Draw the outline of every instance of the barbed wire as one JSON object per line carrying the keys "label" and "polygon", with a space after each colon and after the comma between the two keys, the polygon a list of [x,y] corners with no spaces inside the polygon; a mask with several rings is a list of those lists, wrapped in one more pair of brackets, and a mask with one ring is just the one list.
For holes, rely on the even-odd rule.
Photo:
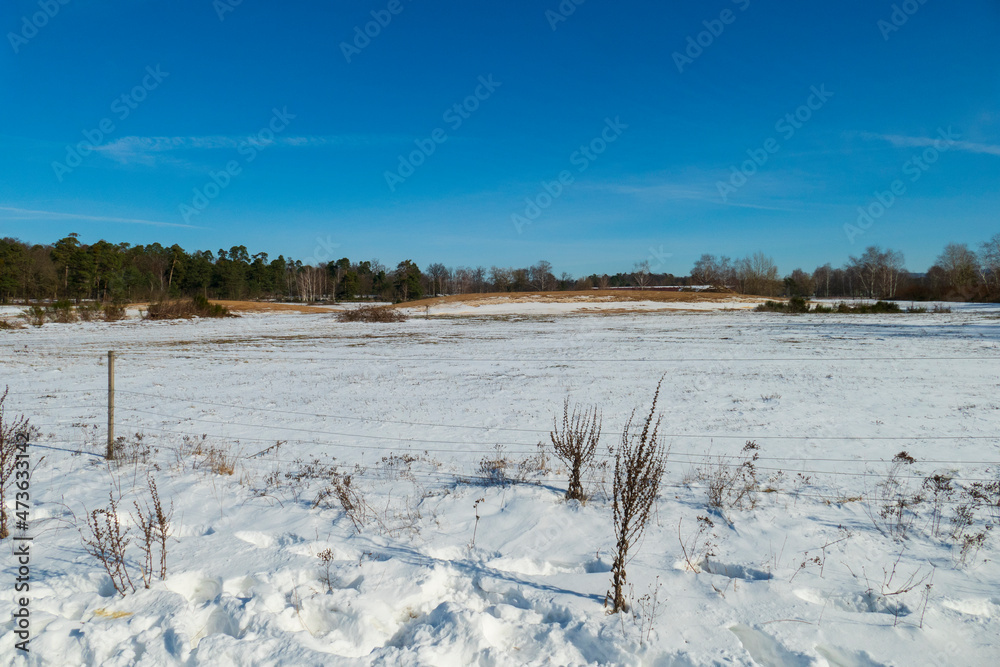
{"label": "barbed wire", "polygon": [[[296,356],[293,349],[283,348],[287,353],[278,361],[341,362],[419,362],[480,363],[484,362],[513,363],[535,362],[542,363],[700,363],[748,362],[753,363],[778,362],[825,362],[830,363],[853,362],[880,362],[897,363],[905,361],[1000,361],[1000,355],[976,356],[908,356],[904,355],[888,357],[877,356],[835,357],[819,355],[806,357],[649,357],[642,358],[564,357],[455,357],[429,356],[425,357],[357,355],[348,357],[338,356]],[[116,359],[131,356],[171,360],[176,359],[215,359],[231,361],[271,361],[275,357],[258,355],[252,357],[244,352],[224,352],[200,349],[196,352],[168,352],[153,350],[119,348],[116,352]],[[91,352],[68,352],[61,354],[59,358],[88,358],[92,356],[101,362],[106,361],[106,350]],[[274,350],[262,347],[249,349],[253,352],[267,353]]]}
{"label": "barbed wire", "polygon": [[[248,428],[298,432],[360,439],[410,443],[466,445],[465,449],[433,449],[437,452],[488,453],[498,446],[527,448],[510,452],[526,454],[536,450],[539,443],[516,442],[492,440],[488,442],[472,442],[464,440],[404,438],[388,435],[375,435],[304,428],[284,425],[254,424],[232,420],[207,419],[200,417],[186,417],[126,406],[116,406],[116,410],[121,410],[173,420],[198,422],[223,426],[240,426]],[[733,439],[749,441],[762,440],[877,441],[1000,440],[997,436],[957,435],[861,436],[835,436],[751,434],[739,434],[663,433],[661,437],[679,439]],[[123,392],[149,397],[188,403],[197,403],[246,411],[260,410],[274,413],[321,418],[340,418],[340,416],[265,408],[247,407],[189,399],[176,399],[139,392]],[[449,428],[468,428],[472,429],[542,433],[549,434],[549,430],[535,429],[513,429],[498,427],[469,426],[428,422],[410,422],[361,417],[347,419],[383,424],[399,424]],[[883,463],[885,459],[868,459],[824,457],[759,456],[758,460],[851,463]],[[949,459],[927,459],[925,463],[997,465],[1000,461],[976,461]],[[673,452],[677,455],[713,459],[720,455],[694,452]],[[62,407],[41,408],[40,411],[65,409],[93,409],[92,404]],[[243,440],[266,442],[283,438],[265,438],[243,437]],[[619,433],[604,432],[604,437],[619,438]],[[308,440],[297,441],[344,446],[338,443],[318,443]],[[489,450],[468,449],[489,446]],[[184,435],[194,435],[185,431]]]}
{"label": "barbed wire", "polygon": [[[239,462],[244,465],[251,464],[289,464],[301,466],[331,466],[336,472],[371,481],[393,481],[397,479],[421,480],[440,483],[443,479],[455,484],[466,484],[484,486],[536,486],[553,483],[566,484],[566,476],[544,476],[527,474],[520,478],[503,471],[488,475],[484,474],[443,471],[415,471],[410,469],[402,470],[386,467],[379,468],[377,462],[372,466],[357,467],[361,464],[324,462],[315,457],[311,460],[303,458],[289,459],[275,457],[257,458],[250,456],[238,456]],[[863,495],[843,493],[835,495],[784,490],[779,488],[766,486],[757,492],[766,496],[775,495],[793,498],[806,498],[819,500],[832,504],[847,504],[857,502],[872,502]],[[324,470],[317,470],[315,475],[285,474],[288,480],[298,482],[308,480],[325,481]],[[182,454],[189,457],[197,455],[191,447],[179,447],[168,445],[157,445],[154,449]],[[662,482],[659,488],[692,491],[698,489],[700,484]],[[943,499],[938,499],[936,504],[950,506],[964,505],[968,501]],[[87,452],[62,449],[74,454],[83,454],[103,458],[99,455]],[[925,479],[921,477],[904,477],[910,479]],[[964,481],[994,481],[994,480],[969,480]],[[134,465],[127,462],[119,466]],[[49,446],[45,446],[50,449],[61,449]],[[343,467],[343,471],[335,469]]]}
{"label": "barbed wire", "polygon": [[[462,454],[503,459],[508,455],[514,454],[536,456],[541,453],[538,447],[528,450],[514,451],[493,447],[486,449],[465,448],[457,449],[433,447],[422,447],[401,449],[397,448],[327,442],[315,440],[292,439],[283,441],[325,447],[331,447],[350,450],[361,450],[377,454],[391,454],[420,452],[437,454],[441,453]],[[667,465],[711,468],[735,469],[745,465],[742,461],[726,456],[685,452],[668,451]],[[869,478],[879,474],[871,471],[859,472],[807,469],[790,469],[754,464],[756,470],[777,473],[795,473],[860,478]],[[208,438],[207,434],[188,431],[182,431],[140,424],[135,426],[139,431],[150,430],[195,439]],[[269,438],[229,436],[237,442],[277,442],[281,439]],[[374,436],[368,436],[375,439],[408,443],[439,442]],[[946,463],[956,463],[968,465],[1000,465],[998,461],[950,461]],[[772,457],[768,460],[792,462],[814,462],[814,459]],[[890,463],[884,460],[836,460],[836,462],[863,463],[867,465],[873,463]],[[925,475],[897,475],[897,479],[925,480]],[[993,482],[990,478],[963,478],[965,482]],[[597,454],[595,458],[609,460],[613,458],[613,454]],[[269,449],[274,445],[248,457],[252,458]],[[482,447],[486,443],[467,443]],[[923,461],[923,463],[938,463],[938,461]],[[210,422],[222,425],[226,422]],[[133,412],[146,412],[139,410],[129,410]],[[164,444],[163,449],[172,449]]]}

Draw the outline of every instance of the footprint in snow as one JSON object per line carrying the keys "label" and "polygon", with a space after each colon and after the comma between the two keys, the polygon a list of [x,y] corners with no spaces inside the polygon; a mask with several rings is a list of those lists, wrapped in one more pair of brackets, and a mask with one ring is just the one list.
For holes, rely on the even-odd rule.
{"label": "footprint in snow", "polygon": [[814,660],[803,654],[790,651],[768,634],[744,625],[739,624],[728,628],[734,633],[753,660],[755,664],[770,667],[803,667],[815,664]]}
{"label": "footprint in snow", "polygon": [[831,667],[884,667],[883,663],[878,663],[871,659],[866,651],[856,652],[838,648],[817,645],[816,650],[818,654],[827,660]]}
{"label": "footprint in snow", "polygon": [[271,548],[275,543],[275,539],[271,536],[265,533],[257,531],[239,531],[233,534],[237,538],[259,548]]}
{"label": "footprint in snow", "polygon": [[202,572],[185,572],[177,574],[172,574],[165,582],[166,588],[182,596],[192,604],[199,605],[216,599],[222,594],[223,586],[221,578],[206,577]]}

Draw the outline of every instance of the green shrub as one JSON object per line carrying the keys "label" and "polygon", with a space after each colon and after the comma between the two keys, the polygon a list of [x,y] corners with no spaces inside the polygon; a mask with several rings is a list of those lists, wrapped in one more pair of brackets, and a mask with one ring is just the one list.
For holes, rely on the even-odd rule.
{"label": "green shrub", "polygon": [[36,304],[30,306],[21,312],[21,317],[24,319],[31,325],[40,327],[46,322],[46,312],[44,308]]}
{"label": "green shrub", "polygon": [[902,311],[897,303],[879,300],[869,308],[871,308],[870,313],[898,313]]}
{"label": "green shrub", "polygon": [[[819,303],[811,308],[806,300],[801,297],[793,297],[787,302],[767,301],[754,309],[758,312],[772,312],[796,314],[801,313],[830,313],[853,314],[870,314],[899,313],[903,312],[897,303],[879,300],[873,304],[849,304],[845,302],[840,302],[834,306],[825,306]],[[910,308],[905,312],[912,313],[919,313],[926,312],[926,309],[918,308]],[[936,308],[934,312],[939,312]]]}
{"label": "green shrub", "polygon": [[793,313],[805,313],[809,312],[809,306],[807,302],[803,297],[795,296],[790,299],[787,304],[787,311]]}
{"label": "green shrub", "polygon": [[208,317],[217,318],[230,316],[229,310],[220,304],[212,304],[204,295],[195,295],[192,300],[196,313],[200,317]]}
{"label": "green shrub", "polygon": [[786,303],[768,300],[763,303],[758,305],[755,309],[756,312],[787,312]]}
{"label": "green shrub", "polygon": [[762,312],[799,313],[807,313],[811,311],[805,298],[798,296],[790,298],[788,302],[780,302],[768,300],[757,306],[756,311]]}
{"label": "green shrub", "polygon": [[343,322],[359,322],[372,323],[401,322],[407,319],[406,315],[402,312],[391,307],[383,306],[366,305],[357,308],[344,310],[337,314],[338,321]]}
{"label": "green shrub", "polygon": [[856,304],[852,305],[842,302],[838,304],[837,313],[862,314],[873,314],[896,313],[902,312],[897,303],[880,300],[872,304]]}
{"label": "green shrub", "polygon": [[90,302],[77,306],[76,311],[78,318],[83,321],[88,322],[101,318],[103,315],[102,307],[100,303],[96,302]]}
{"label": "green shrub", "polygon": [[60,323],[69,323],[78,321],[80,319],[78,314],[69,300],[59,300],[45,307],[45,316],[50,321]]}
{"label": "green shrub", "polygon": [[102,307],[104,320],[107,322],[118,321],[126,318],[126,306],[123,304],[115,302],[104,303]]}

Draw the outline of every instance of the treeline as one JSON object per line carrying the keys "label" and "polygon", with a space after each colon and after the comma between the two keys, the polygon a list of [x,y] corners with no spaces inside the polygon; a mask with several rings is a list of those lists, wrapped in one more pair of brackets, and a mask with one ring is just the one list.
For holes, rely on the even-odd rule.
{"label": "treeline", "polygon": [[0,303],[40,300],[89,300],[116,304],[199,296],[218,299],[349,300],[410,301],[430,295],[543,290],[583,290],[608,288],[700,285],[726,288],[741,293],[768,296],[806,296],[844,298],[975,300],[1000,300],[1000,233],[974,250],[963,244],[949,244],[926,274],[907,273],[902,253],[872,246],[837,269],[828,264],[809,272],[798,268],[782,277],[771,257],[759,252],[737,260],[705,254],[696,262],[689,276],[651,272],[648,262],[637,263],[632,271],[575,278],[564,271],[558,278],[546,260],[529,267],[448,267],[436,262],[422,270],[411,260],[402,261],[392,270],[376,260],[355,261],[345,258],[315,266],[279,255],[275,260],[263,252],[251,255],[245,246],[188,252],[179,246],[113,244],[102,240],[87,246],[74,233],[50,245],[30,245],[11,238],[0,239]]}
{"label": "treeline", "polygon": [[640,275],[623,273],[575,279],[565,273],[558,279],[552,272],[552,265],[544,260],[528,268],[480,267],[449,268],[439,263],[431,264],[423,271],[409,259],[390,269],[377,260],[355,261],[345,258],[315,266],[279,255],[275,260],[263,252],[251,255],[244,245],[214,252],[206,250],[189,252],[179,246],[114,244],[102,240],[89,245],[81,243],[75,233],[49,245],[30,245],[13,238],[0,239],[0,303],[40,300],[91,300],[110,303],[126,303],[198,296],[228,300],[275,299],[308,301],[335,300],[360,300],[407,301],[438,294],[586,289],[651,284],[665,285],[685,284],[686,280],[667,274],[654,276],[647,270]]}
{"label": "treeline", "polygon": [[733,262],[730,258],[704,254],[695,264],[690,277],[694,283],[723,286],[741,293],[769,296],[896,299],[909,300],[1000,301],[1000,233],[979,246],[978,252],[972,250],[965,244],[948,244],[925,275],[906,271],[902,252],[870,246],[859,257],[852,256],[840,269],[827,264],[809,272],[799,268],[781,278],[774,261],[761,252]]}
{"label": "treeline", "polygon": [[406,300],[419,295],[423,276],[411,261],[402,262],[393,272],[375,261],[350,262],[347,258],[317,267],[280,256],[273,260],[264,252],[250,255],[245,246],[234,246],[229,250],[188,252],[179,246],[113,244],[102,240],[90,245],[80,243],[76,234],[71,234],[51,245],[29,245],[12,238],[0,239],[0,302],[67,299],[123,303],[198,296],[234,300],[271,298],[314,301],[325,298],[355,298],[359,295],[394,300]]}

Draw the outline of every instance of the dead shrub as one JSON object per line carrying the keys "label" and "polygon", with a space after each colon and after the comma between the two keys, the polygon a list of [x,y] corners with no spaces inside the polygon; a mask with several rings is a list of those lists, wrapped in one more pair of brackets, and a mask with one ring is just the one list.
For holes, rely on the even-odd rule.
{"label": "dead shrub", "polygon": [[[932,565],[928,571],[924,571],[920,565],[908,576],[901,572],[896,577],[904,551],[900,552],[890,569],[883,567],[883,578],[881,583],[877,588],[869,578],[863,566],[862,571],[866,586],[865,597],[871,607],[876,608],[881,607],[894,616],[894,628],[899,621],[899,617],[910,613],[909,609],[902,601],[907,594],[919,589],[922,593],[921,597],[925,612],[933,584],[933,580],[936,569]],[[923,622],[923,614],[921,614],[920,628]]]}
{"label": "dead shrub", "polygon": [[327,593],[333,593],[334,581],[332,570],[335,559],[335,555],[332,549],[328,548],[316,554],[322,564],[322,569],[320,577],[320,581],[325,585]]}
{"label": "dead shrub", "polygon": [[115,440],[113,451],[113,461],[118,465],[147,465],[158,452],[146,439],[142,432],[136,432],[131,437],[125,436],[118,436]]}
{"label": "dead shrub", "polygon": [[231,476],[235,473],[237,465],[241,457],[241,450],[234,451],[230,445],[224,444],[215,445],[209,442],[207,434],[199,436],[184,435],[181,446],[175,450],[175,455],[178,466],[182,469],[190,464],[192,470],[206,470],[215,474]]}
{"label": "dead shrub", "polygon": [[681,519],[678,523],[678,538],[686,565],[695,574],[700,573],[703,565],[709,558],[715,555],[715,549],[717,545],[714,541],[716,537],[713,531],[715,525],[708,516],[697,516],[698,529],[694,534],[685,539],[681,535]]}
{"label": "dead shrub", "polygon": [[589,409],[574,408],[571,414],[569,407],[569,398],[564,401],[562,424],[555,421],[550,437],[556,455],[569,469],[569,483],[565,498],[571,500],[585,501],[586,497],[581,479],[583,468],[592,464],[600,438],[602,426],[602,417],[596,406]]}
{"label": "dead shrub", "polygon": [[415,481],[412,471],[412,464],[421,460],[419,458],[409,454],[396,455],[398,454],[390,454],[387,456],[383,456],[380,462],[375,465],[376,470],[388,481],[395,481],[401,478],[410,481]]}
{"label": "dead shrub", "polygon": [[118,504],[113,494],[109,492],[109,505],[105,508],[96,509],[89,513],[87,523],[88,533],[82,536],[86,551],[100,562],[111,579],[116,592],[124,597],[130,588],[133,593],[136,589],[127,571],[125,556],[126,547],[130,543],[129,528],[123,527],[118,515]]}
{"label": "dead shrub", "polygon": [[6,319],[0,319],[0,330],[19,330],[25,328],[24,324],[16,320]]}
{"label": "dead shrub", "polygon": [[932,507],[930,530],[935,537],[939,535],[944,506],[950,504],[955,491],[951,476],[944,474],[937,473],[925,478],[922,485],[924,492],[928,494]]}
{"label": "dead shrub", "polygon": [[992,526],[988,525],[977,533],[963,534],[958,542],[959,550],[958,556],[955,558],[955,562],[958,566],[963,567],[970,563],[975,558],[979,551],[985,544],[987,537]]}
{"label": "dead shrub", "polygon": [[[1000,481],[987,482],[977,481],[965,487],[959,487],[960,499],[955,504],[954,512],[951,519],[952,529],[949,536],[959,548],[959,554],[955,559],[957,564],[961,566],[968,564],[985,544],[988,536],[995,524],[999,525],[998,512],[1000,500]],[[986,514],[980,522],[980,513]]]}
{"label": "dead shrub", "polygon": [[155,481],[151,476],[147,476],[147,484],[151,498],[151,503],[147,502],[141,507],[137,501],[133,501],[135,513],[132,517],[141,535],[141,541],[138,546],[143,555],[141,567],[141,574],[144,586],[148,589],[152,580],[154,564],[154,552],[158,547],[159,551],[158,567],[160,580],[165,580],[167,571],[167,541],[170,534],[170,524],[173,512],[173,505],[171,501],[169,511],[165,511],[159,497]]}
{"label": "dead shrub", "polygon": [[968,530],[974,526],[976,519],[977,504],[974,499],[969,499],[967,496],[963,501],[956,504],[953,515],[951,519],[952,528],[950,535],[952,540],[960,541],[964,538]]}
{"label": "dead shrub", "polygon": [[481,483],[485,486],[499,486],[504,487],[510,484],[512,481],[508,474],[509,463],[501,445],[495,445],[495,455],[485,457],[480,460],[478,472]]}
{"label": "dead shrub", "polygon": [[633,622],[638,628],[640,643],[640,648],[649,643],[655,623],[662,611],[660,605],[662,601],[660,595],[663,585],[658,574],[654,583],[649,586],[648,592],[636,598],[633,584],[628,585],[630,590],[629,599],[633,617]]}
{"label": "dead shrub", "polygon": [[508,456],[503,446],[498,444],[494,446],[494,453],[481,459],[478,468],[478,477],[462,481],[472,484],[477,483],[484,486],[499,486],[504,487],[517,483],[526,483],[533,474],[546,471],[546,466],[544,449],[540,444],[538,454],[518,459]]}
{"label": "dead shrub", "polygon": [[967,491],[968,495],[986,510],[990,519],[995,525],[1000,525],[1000,478],[989,482],[975,482],[970,485]]}
{"label": "dead shrub", "polygon": [[[20,490],[27,490],[26,481],[29,477],[27,447],[32,438],[36,437],[38,432],[23,415],[10,419],[5,416],[5,404],[10,387],[6,387],[0,398],[0,540],[10,535],[8,510],[6,499],[12,483]],[[15,479],[25,485],[23,489],[15,483]]]}
{"label": "dead shrub", "polygon": [[708,488],[708,506],[716,510],[728,521],[728,511],[733,510],[749,510],[756,506],[760,489],[760,482],[757,476],[756,463],[759,457],[759,445],[753,441],[747,441],[740,453],[735,459],[720,457],[714,464],[709,464],[698,471],[698,477],[706,483]]}
{"label": "dead shrub", "polygon": [[661,444],[658,432],[663,417],[656,414],[656,406],[663,379],[662,377],[654,394],[650,411],[644,421],[642,431],[637,434],[632,433],[633,412],[623,430],[621,443],[615,453],[615,465],[613,481],[613,514],[616,543],[612,572],[612,588],[606,593],[605,606],[611,605],[610,613],[617,613],[628,608],[623,592],[626,581],[626,569],[630,551],[639,541],[648,522],[653,504],[657,498],[667,456]]}
{"label": "dead shrub", "polygon": [[877,482],[869,489],[866,484],[865,494],[866,512],[879,532],[896,540],[903,540],[918,517],[917,508],[924,499],[921,494],[910,489],[904,474],[907,467],[915,463],[915,459],[904,450],[894,456],[884,477]]}
{"label": "dead shrub", "polygon": [[204,461],[204,465],[212,472],[216,474],[232,476],[234,474],[239,457],[237,453],[232,453],[229,449],[220,446],[218,447],[209,447],[205,454]]}
{"label": "dead shrub", "polygon": [[407,320],[406,314],[397,309],[387,306],[364,305],[357,308],[349,309],[342,311],[337,314],[338,321],[343,322],[384,323],[402,322]]}
{"label": "dead shrub", "polygon": [[333,474],[331,487],[326,492],[337,499],[344,512],[351,521],[356,533],[360,534],[363,526],[369,521],[370,508],[357,488],[352,485],[352,475]]}

